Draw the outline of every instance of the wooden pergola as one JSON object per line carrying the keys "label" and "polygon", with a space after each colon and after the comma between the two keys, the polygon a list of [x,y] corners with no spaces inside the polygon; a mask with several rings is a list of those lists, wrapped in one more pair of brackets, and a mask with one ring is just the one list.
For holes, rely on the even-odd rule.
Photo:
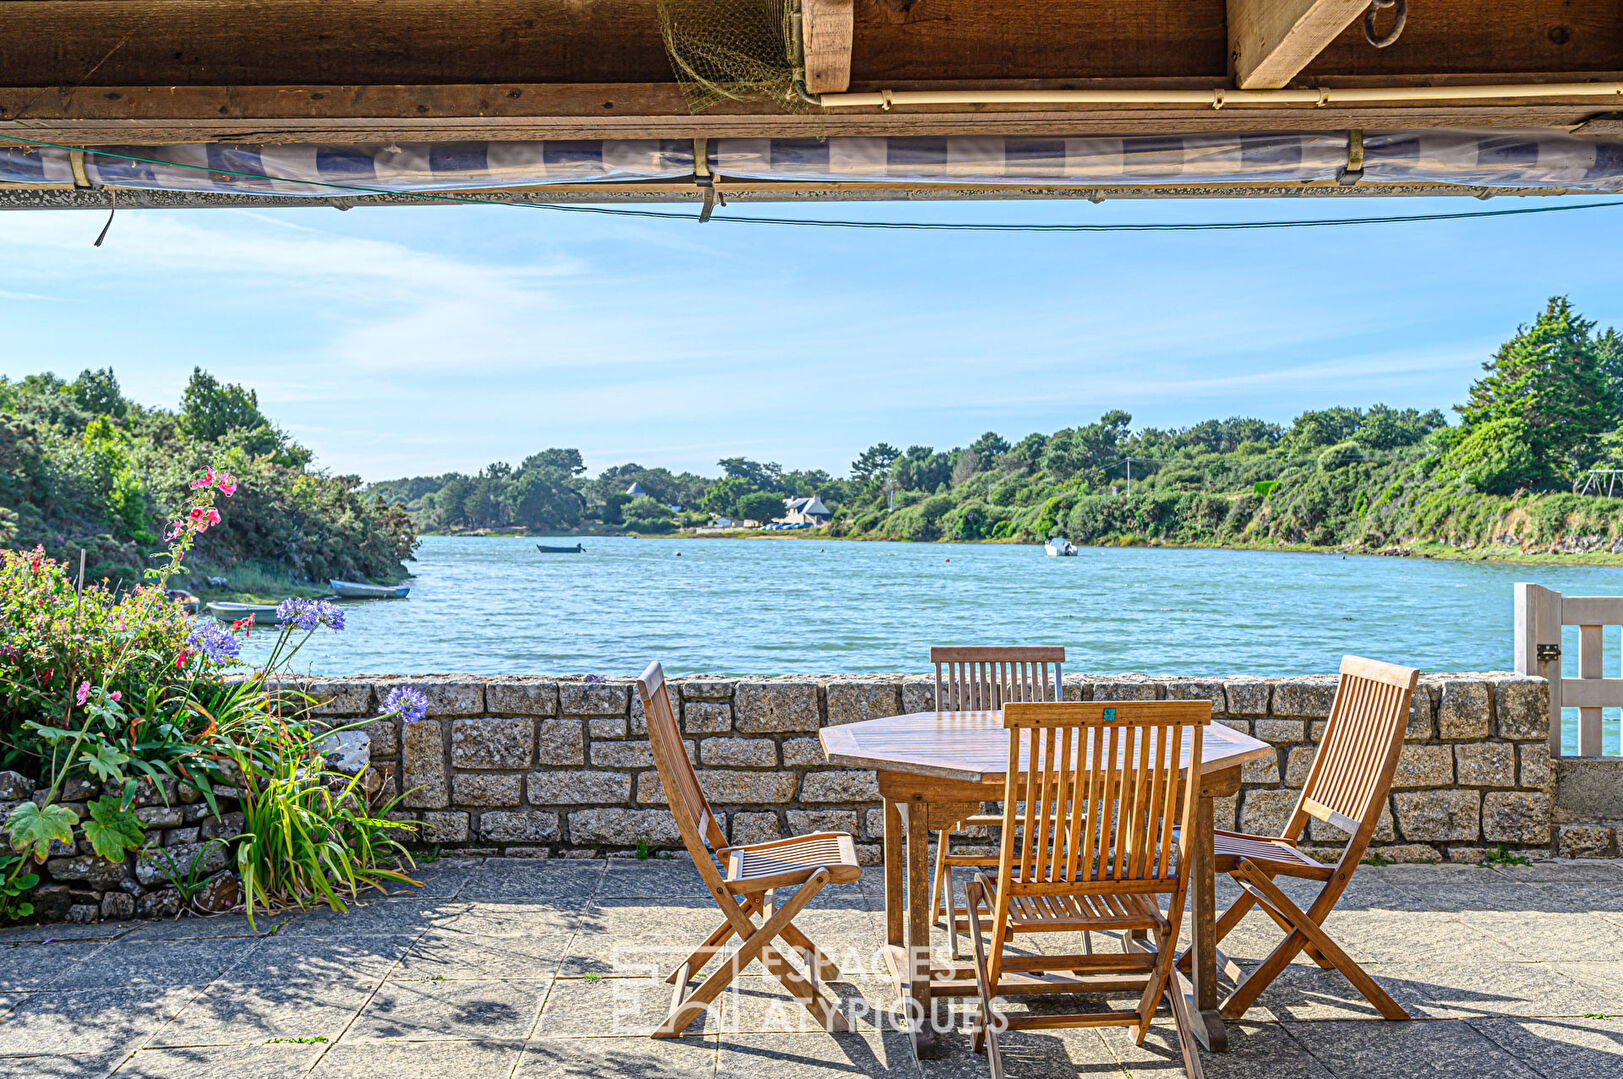
{"label": "wooden pergola", "polygon": [[[731,100],[692,114],[665,48],[657,0],[7,0],[0,7],[0,141],[23,139],[78,147],[229,143],[389,143],[394,141],[884,136],[1047,135],[1469,129],[1623,133],[1623,4],[1613,0],[1408,0],[1403,31],[1389,47],[1375,48],[1365,31],[1369,0],[803,0],[795,21],[809,101]],[[727,182],[727,198],[896,198],[1435,193],[1458,190],[1447,185],[1135,185],[1131,187]],[[686,199],[704,196],[693,181],[549,186],[544,199]],[[0,205],[105,206],[109,195],[89,185],[0,189]],[[119,193],[120,205],[227,205],[259,197],[202,193]],[[1377,37],[1391,29],[1395,8],[1373,12]],[[378,196],[336,199],[344,203],[391,200]]]}

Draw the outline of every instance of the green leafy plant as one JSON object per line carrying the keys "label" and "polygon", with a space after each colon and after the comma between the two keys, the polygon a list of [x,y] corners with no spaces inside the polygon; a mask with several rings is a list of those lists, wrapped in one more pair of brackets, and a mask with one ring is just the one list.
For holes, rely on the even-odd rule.
{"label": "green leafy plant", "polygon": [[290,724],[278,752],[266,759],[239,749],[230,758],[241,776],[238,789],[244,824],[236,849],[236,862],[251,927],[256,909],[269,913],[322,901],[335,911],[347,910],[343,897],[356,898],[364,888],[381,888],[385,882],[416,883],[393,866],[415,864],[396,836],[411,831],[415,824],[387,819],[400,799],[389,799],[373,812],[367,805],[358,777],[345,777],[324,768],[309,730]]}
{"label": "green leafy plant", "polygon": [[7,834],[15,850],[30,854],[35,861],[43,863],[49,855],[52,842],[56,841],[71,847],[73,840],[73,828],[78,822],[78,815],[71,807],[59,804],[40,805],[32,801],[25,801],[15,808],[6,821]]}
{"label": "green leafy plant", "polygon": [[1526,857],[1511,851],[1501,845],[1486,852],[1481,864],[1485,866],[1525,866],[1531,864],[1530,860]]}
{"label": "green leafy plant", "polygon": [[121,861],[128,851],[140,848],[145,837],[141,825],[131,809],[124,805],[120,798],[102,797],[87,804],[91,819],[84,820],[82,827],[85,837],[91,844],[97,855],[110,861]]}
{"label": "green leafy plant", "polygon": [[[157,855],[160,869],[174,890],[179,894],[183,906],[191,908],[193,899],[206,883],[211,874],[208,870],[208,859],[214,848],[227,845],[224,840],[216,838],[204,844],[194,852],[184,868],[175,860],[171,852],[163,848],[157,848],[153,853]],[[271,929],[272,934],[281,927],[277,925]]]}
{"label": "green leafy plant", "polygon": [[26,859],[16,854],[0,853],[0,922],[11,922],[33,915],[34,907],[27,897],[40,880],[38,874],[26,871],[27,863]]}
{"label": "green leafy plant", "polygon": [[647,838],[642,835],[637,835],[635,841],[635,857],[639,860],[648,860],[653,854],[653,849]]}

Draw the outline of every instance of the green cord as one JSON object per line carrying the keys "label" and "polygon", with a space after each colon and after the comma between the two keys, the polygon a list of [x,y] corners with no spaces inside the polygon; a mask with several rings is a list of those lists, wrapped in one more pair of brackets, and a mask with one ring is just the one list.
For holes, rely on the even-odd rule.
{"label": "green cord", "polygon": [[[1447,213],[1348,218],[1282,220],[1250,222],[1067,224],[905,222],[799,219],[740,215],[712,216],[709,220],[744,224],[785,225],[817,228],[976,232],[1188,232],[1310,228],[1487,218],[1605,208],[1623,205],[1623,200]],[[684,221],[698,220],[694,215],[665,211],[529,202],[516,202],[432,193],[401,191],[350,184],[239,172],[205,165],[166,161],[99,149],[71,146],[4,134],[0,141],[97,155],[143,164],[205,172],[253,180],[310,186],[365,195],[405,196],[422,200],[481,206],[506,206],[598,215]]]}

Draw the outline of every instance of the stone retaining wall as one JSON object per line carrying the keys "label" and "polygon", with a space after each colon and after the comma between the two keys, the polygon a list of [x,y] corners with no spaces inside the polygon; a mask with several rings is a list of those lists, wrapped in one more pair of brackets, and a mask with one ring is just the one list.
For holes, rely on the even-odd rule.
{"label": "stone retaining wall", "polygon": [[[426,693],[429,717],[404,727],[394,718],[367,723],[373,763],[389,792],[404,792],[403,806],[422,823],[421,841],[450,849],[493,854],[587,856],[679,844],[651,758],[643,715],[630,682],[448,675],[405,678],[358,677],[301,683],[331,720],[350,723],[374,715],[390,688],[409,683]],[[853,832],[865,861],[879,860],[881,824],[873,773],[828,766],[816,735],[821,727],[933,707],[933,681],[920,675],[832,676],[761,678],[696,677],[669,681],[690,758],[733,843],[761,840],[784,833],[833,828]],[[1542,679],[1499,673],[1427,675],[1414,701],[1404,753],[1374,849],[1391,859],[1473,861],[1499,846],[1531,853],[1553,850],[1552,769],[1547,747],[1547,687]],[[1216,719],[1274,745],[1275,758],[1246,766],[1241,794],[1218,805],[1219,826],[1269,833],[1281,828],[1307,772],[1334,695],[1334,677],[1205,679],[1177,677],[1067,675],[1064,695],[1070,700],[1212,699]],[[1336,832],[1315,830],[1310,841],[1333,844]]]}
{"label": "stone retaining wall", "polygon": [[[174,916],[184,905],[177,881],[198,886],[191,897],[193,909],[204,912],[224,911],[238,902],[239,888],[230,864],[229,838],[242,832],[243,815],[228,798],[219,802],[224,817],[212,815],[200,792],[188,784],[165,779],[161,787],[145,777],[137,784],[133,804],[147,841],[143,849],[113,862],[97,856],[79,827],[73,844],[53,840],[46,863],[33,867],[41,881],[29,897],[37,920],[88,922]],[[0,771],[0,818],[26,799],[42,799],[45,792],[20,772]],[[60,797],[83,820],[88,818],[87,804],[96,797],[121,791],[77,778],[66,783]]]}

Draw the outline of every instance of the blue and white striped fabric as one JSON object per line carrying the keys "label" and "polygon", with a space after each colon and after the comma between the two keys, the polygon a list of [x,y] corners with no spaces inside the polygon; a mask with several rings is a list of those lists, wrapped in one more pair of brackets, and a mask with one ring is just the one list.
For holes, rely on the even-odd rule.
{"label": "blue and white striped fabric", "polygon": [[[1284,183],[1332,179],[1348,160],[1348,139],[1344,133],[1292,134],[1262,133],[1104,137],[928,137],[712,140],[707,151],[709,169],[722,177],[776,181],[1126,186],[1139,184]],[[679,180],[694,174],[693,143],[688,139],[422,143],[378,145],[289,145],[187,144],[153,147],[110,147],[85,151],[84,174],[92,184],[127,188],[323,197],[352,193],[457,191],[619,181]],[[1365,182],[1416,182],[1537,189],[1623,190],[1623,140],[1524,132],[1367,132],[1364,141]],[[0,183],[72,185],[74,174],[68,150],[0,147]],[[160,163],[129,161],[112,152]]]}
{"label": "blue and white striped fabric", "polygon": [[[369,145],[295,145],[183,144],[167,146],[119,146],[85,151],[84,173],[93,184],[128,188],[329,197],[351,188],[390,192],[459,191],[559,183],[676,178],[692,175],[692,140],[556,140],[523,142],[472,142]],[[61,184],[74,182],[68,151],[49,149],[0,149],[0,181]]]}
{"label": "blue and white striped fabric", "polygon": [[825,140],[723,139],[711,143],[711,170],[723,175],[745,178],[839,181],[901,181],[957,183],[1114,184],[1300,180],[1332,175],[1347,162],[1347,141],[1344,134],[1235,135],[1052,138],[1048,137],[834,138]]}

